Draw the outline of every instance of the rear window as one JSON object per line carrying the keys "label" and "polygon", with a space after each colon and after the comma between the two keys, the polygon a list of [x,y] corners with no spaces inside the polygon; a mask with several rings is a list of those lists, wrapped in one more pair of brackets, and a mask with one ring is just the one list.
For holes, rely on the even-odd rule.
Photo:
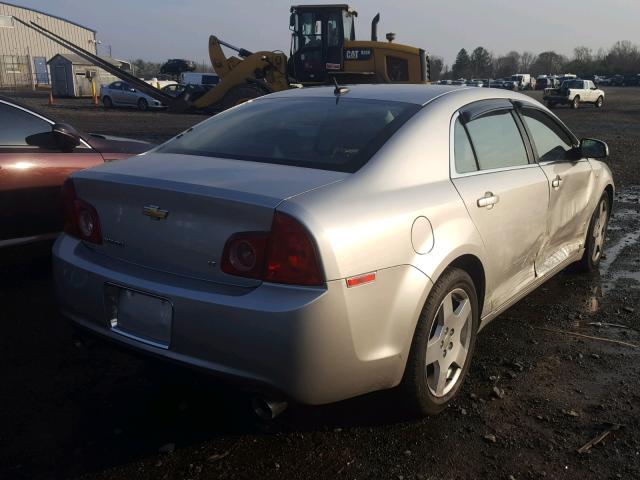
{"label": "rear window", "polygon": [[365,164],[380,148],[391,135],[419,109],[419,105],[397,102],[343,98],[307,98],[264,98],[218,114],[182,135],[158,148],[158,152],[218,157],[347,172],[355,172]]}
{"label": "rear window", "polygon": [[564,82],[563,81],[562,87],[566,88],[567,89],[582,89],[584,84],[583,85],[583,81],[573,80],[568,80]]}

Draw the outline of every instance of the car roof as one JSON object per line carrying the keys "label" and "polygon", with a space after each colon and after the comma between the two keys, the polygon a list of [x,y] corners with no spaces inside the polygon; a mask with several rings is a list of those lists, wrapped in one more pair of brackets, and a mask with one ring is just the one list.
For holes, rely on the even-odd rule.
{"label": "car roof", "polygon": [[[410,103],[423,106],[441,97],[446,97],[446,101],[453,105],[463,105],[475,101],[494,98],[502,98],[518,100],[531,104],[538,105],[536,100],[521,93],[491,88],[482,88],[463,86],[411,84],[363,84],[361,85],[348,85],[349,91],[341,95],[342,98],[351,98],[373,100],[392,101]],[[310,87],[287,90],[269,95],[265,98],[299,98],[324,97],[335,98],[334,87]]]}
{"label": "car roof", "polygon": [[[361,84],[357,85],[343,85],[349,89],[347,93],[342,94],[342,98],[352,98],[373,100],[392,101],[411,103],[419,105],[423,105],[440,96],[454,91],[464,89],[464,87],[445,85],[401,84]],[[320,87],[315,87],[295,88],[279,92],[269,95],[270,98],[335,97],[334,91],[336,87],[330,86],[324,86]]]}

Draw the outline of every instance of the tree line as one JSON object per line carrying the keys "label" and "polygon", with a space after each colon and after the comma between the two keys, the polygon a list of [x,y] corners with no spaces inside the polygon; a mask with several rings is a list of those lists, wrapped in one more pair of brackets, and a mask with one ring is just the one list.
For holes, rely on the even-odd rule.
{"label": "tree line", "polygon": [[574,48],[572,57],[568,57],[554,51],[547,51],[536,54],[529,51],[520,52],[511,51],[504,55],[496,56],[480,45],[469,54],[467,50],[463,48],[459,51],[453,64],[450,69],[441,57],[431,56],[431,80],[466,78],[498,78],[507,77],[517,73],[529,73],[533,75],[573,73],[580,76],[593,75],[636,74],[640,73],[640,50],[638,46],[629,41],[618,41],[608,50],[600,49],[596,52],[585,46],[579,46]]}

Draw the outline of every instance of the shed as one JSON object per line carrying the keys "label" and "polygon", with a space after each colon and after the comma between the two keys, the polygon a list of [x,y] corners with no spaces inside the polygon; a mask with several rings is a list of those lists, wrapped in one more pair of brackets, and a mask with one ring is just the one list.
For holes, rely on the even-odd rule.
{"label": "shed", "polygon": [[[94,78],[96,85],[96,90],[99,91],[100,85],[105,85],[117,80],[118,78],[100,68],[76,54],[61,53],[56,55],[47,62],[49,66],[51,74],[51,86],[53,95],[57,97],[88,97],[92,96],[92,83],[90,76]],[[127,68],[129,64],[107,57],[101,57],[106,61],[120,68]]]}

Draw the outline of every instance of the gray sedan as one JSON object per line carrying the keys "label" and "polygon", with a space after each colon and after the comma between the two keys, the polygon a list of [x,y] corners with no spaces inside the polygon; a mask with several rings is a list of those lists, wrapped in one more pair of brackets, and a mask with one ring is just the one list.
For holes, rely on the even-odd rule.
{"label": "gray sedan", "polygon": [[505,310],[570,264],[583,271],[598,269],[614,193],[611,171],[601,160],[609,154],[606,144],[595,139],[579,140],[543,105],[519,93],[490,89],[408,85],[363,85],[344,88],[306,88],[281,92],[253,100],[212,117],[147,154],[74,174],[64,187],[67,217],[65,232],[54,246],[54,269],[61,312],[79,327],[142,352],[240,380],[262,396],[275,414],[286,399],[319,405],[398,385],[408,404],[421,414],[437,414],[457,394],[470,364],[478,332]]}
{"label": "gray sedan", "polygon": [[122,81],[117,81],[107,85],[100,86],[100,97],[105,108],[122,107],[135,107],[143,111],[151,109],[156,109],[167,108],[161,102],[138,90],[127,83]]}

